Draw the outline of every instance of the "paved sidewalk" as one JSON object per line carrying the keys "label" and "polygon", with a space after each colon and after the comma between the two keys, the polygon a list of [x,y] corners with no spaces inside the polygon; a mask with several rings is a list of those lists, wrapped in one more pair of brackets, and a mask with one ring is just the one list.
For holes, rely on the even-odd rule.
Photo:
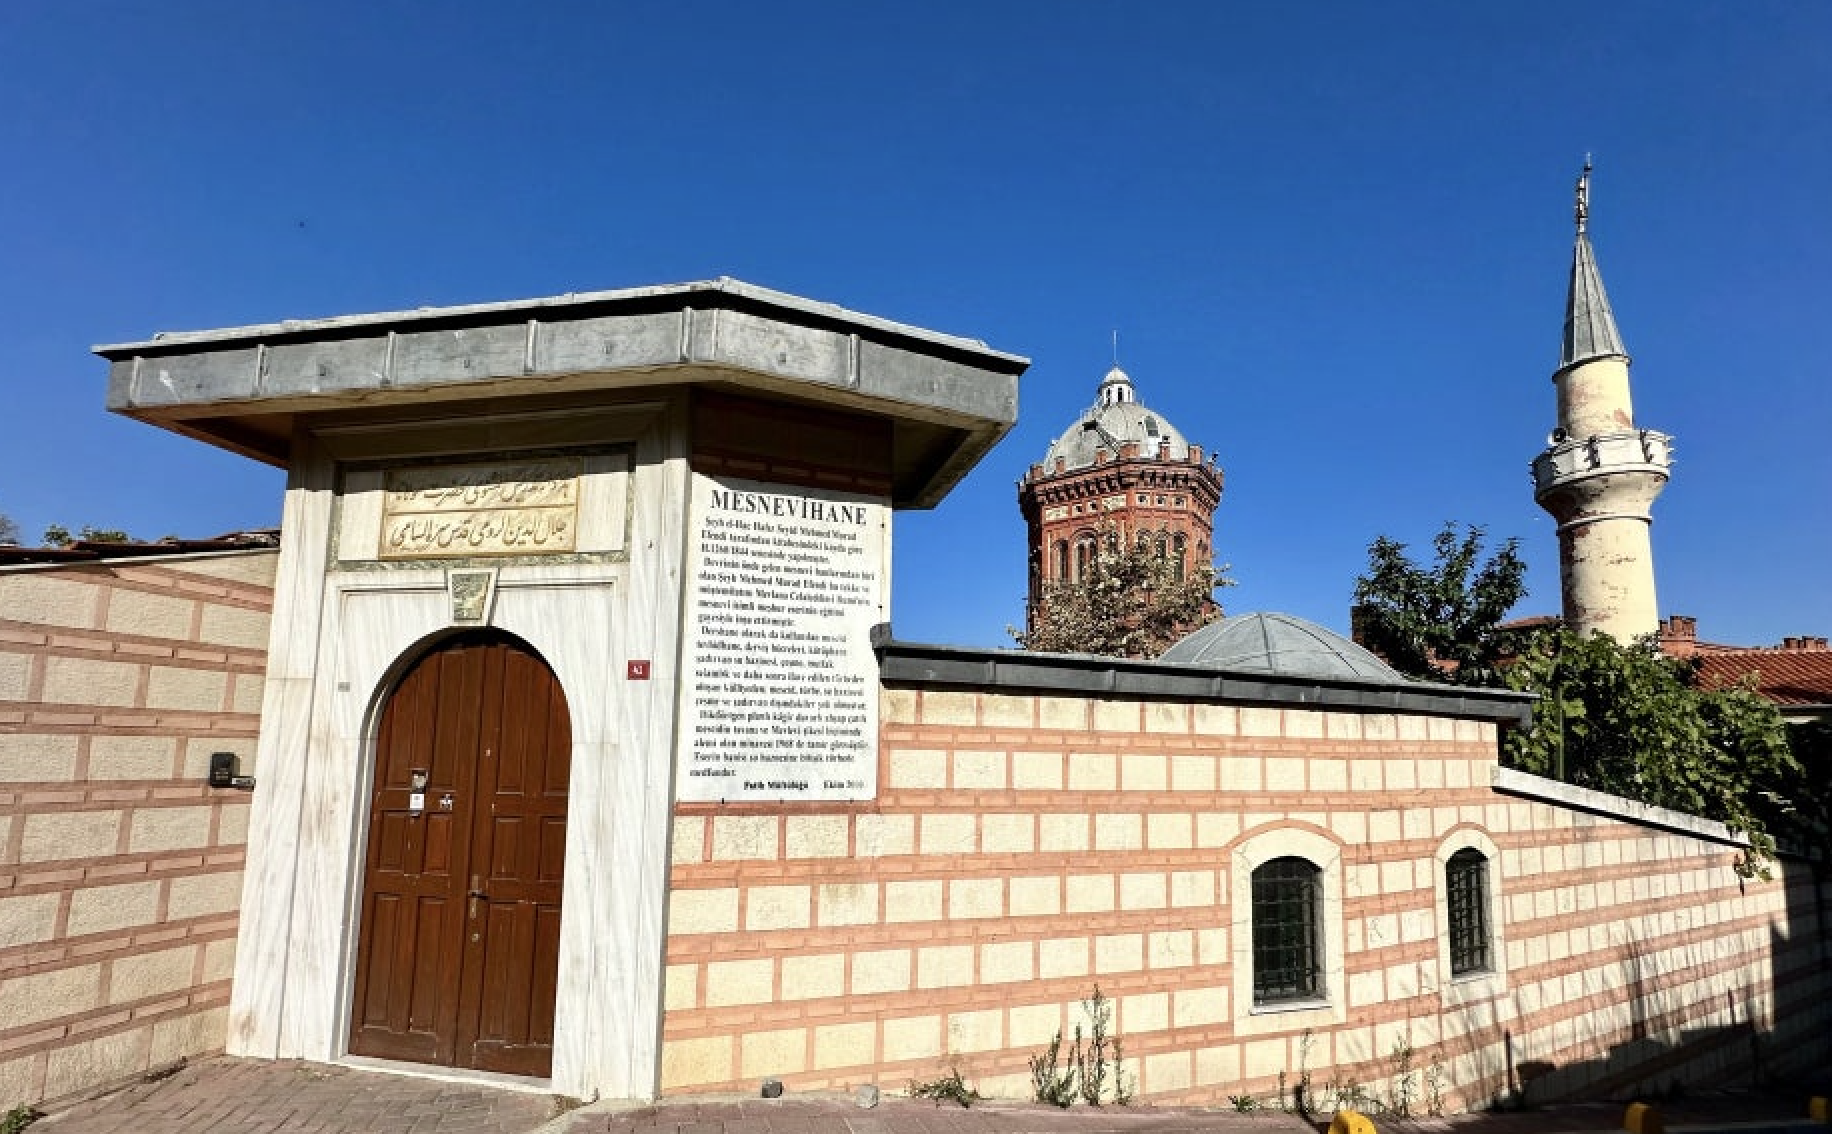
{"label": "paved sidewalk", "polygon": [[862,1109],[848,1099],[810,1099],[752,1099],[712,1102],[672,1102],[660,1105],[610,1109],[591,1106],[569,1118],[564,1134],[1314,1134],[1313,1128],[1294,1115],[1138,1106],[1064,1109],[1037,1104],[984,1100],[968,1110],[952,1104],[886,1097],[873,1109]]}
{"label": "paved sidewalk", "polygon": [[217,1057],[193,1063],[166,1077],[136,1084],[55,1110],[30,1127],[31,1134],[262,1134],[278,1131],[287,1134],[457,1134],[526,1134],[556,1115],[551,1096],[293,1061],[276,1062]]}

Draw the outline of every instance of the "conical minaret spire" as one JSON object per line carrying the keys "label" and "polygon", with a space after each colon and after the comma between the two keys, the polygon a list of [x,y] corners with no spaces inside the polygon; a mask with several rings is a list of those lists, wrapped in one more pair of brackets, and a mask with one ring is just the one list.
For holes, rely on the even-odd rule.
{"label": "conical minaret spire", "polygon": [[1557,520],[1565,624],[1583,635],[1598,630],[1625,642],[1659,629],[1650,536],[1651,506],[1669,478],[1671,439],[1664,434],[1635,427],[1629,380],[1630,360],[1622,344],[1596,264],[1589,236],[1591,162],[1587,157],[1576,187],[1576,237],[1559,365],[1553,376],[1558,404],[1557,426],[1533,466],[1537,502]]}
{"label": "conical minaret spire", "polygon": [[1559,367],[1563,369],[1591,359],[1613,356],[1627,357],[1596,263],[1588,232],[1589,208],[1589,187],[1592,167],[1588,156],[1576,186],[1575,220],[1576,238],[1567,301],[1563,341]]}

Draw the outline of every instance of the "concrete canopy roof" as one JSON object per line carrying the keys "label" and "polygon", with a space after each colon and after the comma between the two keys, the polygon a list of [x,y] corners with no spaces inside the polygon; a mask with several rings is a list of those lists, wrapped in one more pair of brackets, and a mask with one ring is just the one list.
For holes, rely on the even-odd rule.
{"label": "concrete canopy roof", "polygon": [[612,391],[700,383],[770,399],[816,404],[879,416],[892,422],[893,503],[902,507],[933,507],[1015,423],[1018,379],[1029,359],[991,349],[977,340],[929,331],[722,277],[707,281],[504,302],[273,323],[209,331],[158,334],[148,341],[94,347],[110,364],[108,409],[274,465],[287,466],[294,425],[318,413],[557,393]]}

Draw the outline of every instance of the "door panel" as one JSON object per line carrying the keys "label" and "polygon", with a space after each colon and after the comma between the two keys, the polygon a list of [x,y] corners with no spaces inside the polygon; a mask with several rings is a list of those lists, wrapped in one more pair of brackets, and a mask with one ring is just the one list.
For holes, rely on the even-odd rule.
{"label": "door panel", "polygon": [[[557,681],[545,663],[522,643],[497,631],[474,631],[452,638],[411,666],[384,708],[377,740],[350,1050],[357,1054],[541,1076],[550,1072],[570,739],[569,716]],[[422,809],[411,807],[417,771],[424,776]]]}

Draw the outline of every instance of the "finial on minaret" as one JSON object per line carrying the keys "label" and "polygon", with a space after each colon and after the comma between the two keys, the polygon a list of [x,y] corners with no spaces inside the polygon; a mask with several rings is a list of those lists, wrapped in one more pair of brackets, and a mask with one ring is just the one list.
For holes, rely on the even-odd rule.
{"label": "finial on minaret", "polygon": [[1117,329],[1112,330],[1112,359],[1114,367],[1118,367],[1117,342]]}
{"label": "finial on minaret", "polygon": [[1587,152],[1581,174],[1576,183],[1575,219],[1577,232],[1581,234],[1586,233],[1589,213],[1589,185],[1592,168],[1591,154]]}

